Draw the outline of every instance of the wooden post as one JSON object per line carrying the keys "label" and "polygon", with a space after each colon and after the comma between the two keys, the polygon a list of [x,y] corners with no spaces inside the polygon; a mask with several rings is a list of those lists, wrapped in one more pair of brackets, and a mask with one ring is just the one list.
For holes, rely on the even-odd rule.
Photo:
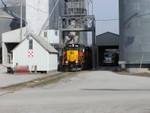
{"label": "wooden post", "polygon": [[35,65],[35,73],[37,73],[37,65]]}
{"label": "wooden post", "polygon": [[140,66],[140,70],[142,68],[143,60],[144,56],[143,54],[141,59]]}
{"label": "wooden post", "polygon": [[145,55],[142,55],[141,62],[140,61],[139,73],[141,70],[143,62],[144,56]]}

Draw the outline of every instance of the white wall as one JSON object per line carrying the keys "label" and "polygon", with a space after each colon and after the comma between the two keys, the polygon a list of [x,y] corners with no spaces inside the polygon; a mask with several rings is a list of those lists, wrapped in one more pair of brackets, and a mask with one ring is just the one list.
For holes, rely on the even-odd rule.
{"label": "white wall", "polygon": [[[2,56],[3,64],[9,63],[8,62],[8,51],[6,46],[5,43],[19,43],[20,41],[20,29],[15,29],[17,30],[11,30],[13,31],[6,32],[2,34]],[[25,26],[22,30],[22,38],[23,40],[26,36],[26,28]]]}
{"label": "white wall", "polygon": [[[45,38],[46,41],[47,39],[48,43],[53,44],[58,44],[59,42],[59,30],[44,30],[43,29],[42,34],[41,36]],[[44,32],[47,33],[47,37],[44,36]]]}
{"label": "white wall", "polygon": [[34,33],[34,34],[38,35],[47,18],[49,14],[49,0],[26,0],[26,20],[28,24],[28,30],[30,33]]}
{"label": "white wall", "polygon": [[28,56],[29,46],[29,41],[28,39],[24,39],[26,40],[24,41],[14,50],[13,55],[13,66],[14,68],[17,62],[21,67],[21,65],[25,66],[28,65],[30,70],[30,71],[34,71],[34,66],[37,65],[37,70],[40,71],[47,71],[48,69],[47,64],[47,62],[48,64],[47,59],[49,59],[49,53],[40,45],[34,40],[33,41],[33,50],[32,50],[34,53],[34,57],[32,58],[33,57],[29,58]]}
{"label": "white wall", "polygon": [[49,70],[56,70],[58,65],[58,58],[57,54],[50,54],[49,57],[50,61],[49,59]]}
{"label": "white wall", "polygon": [[[20,29],[15,29],[17,30],[11,30],[13,31],[6,32],[2,34],[2,42],[7,43],[15,43],[13,42],[17,43],[15,42],[20,42]],[[23,40],[26,36],[26,28],[25,26],[22,30],[22,34]]]}
{"label": "white wall", "polygon": [[8,51],[6,46],[3,42],[2,45],[2,63],[4,64],[8,63]]}

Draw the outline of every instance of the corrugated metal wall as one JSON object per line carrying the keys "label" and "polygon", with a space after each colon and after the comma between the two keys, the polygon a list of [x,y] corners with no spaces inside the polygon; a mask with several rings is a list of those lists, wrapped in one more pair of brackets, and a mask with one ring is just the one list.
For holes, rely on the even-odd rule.
{"label": "corrugated metal wall", "polygon": [[42,29],[43,26],[48,17],[49,13],[49,4],[48,6],[49,0],[26,0],[26,18],[28,31],[29,33],[33,33],[37,35],[38,35]]}
{"label": "corrugated metal wall", "polygon": [[[49,29],[54,29],[58,30],[58,22],[59,18],[63,13],[65,9],[64,10],[65,6],[64,0],[59,0],[59,2],[55,10],[54,11],[54,12],[51,17],[49,23]],[[49,0],[49,13],[51,13],[51,12],[54,7],[54,6],[57,1],[58,0]]]}
{"label": "corrugated metal wall", "polygon": [[143,65],[144,64],[150,64],[150,0],[121,0],[119,1],[120,7],[120,61],[126,61],[128,65],[129,64],[140,64],[142,60]]}

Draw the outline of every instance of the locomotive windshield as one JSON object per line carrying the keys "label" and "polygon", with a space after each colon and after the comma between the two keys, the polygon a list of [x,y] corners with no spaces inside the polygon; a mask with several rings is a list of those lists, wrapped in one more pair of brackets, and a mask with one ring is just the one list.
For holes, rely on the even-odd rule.
{"label": "locomotive windshield", "polygon": [[104,57],[114,57],[114,54],[106,53],[105,52]]}
{"label": "locomotive windshield", "polygon": [[85,48],[77,44],[74,45],[71,44],[67,45],[64,49],[65,51],[70,50],[78,50],[79,52],[83,52],[84,49]]}

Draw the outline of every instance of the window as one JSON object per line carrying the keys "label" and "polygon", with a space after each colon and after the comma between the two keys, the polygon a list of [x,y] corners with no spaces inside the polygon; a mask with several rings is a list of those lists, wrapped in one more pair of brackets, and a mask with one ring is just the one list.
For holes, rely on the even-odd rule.
{"label": "window", "polygon": [[33,49],[33,40],[31,38],[29,41],[29,49]]}
{"label": "window", "polygon": [[57,30],[56,32],[55,30],[55,35],[58,36]]}
{"label": "window", "polygon": [[44,32],[44,37],[47,37],[47,32]]}

